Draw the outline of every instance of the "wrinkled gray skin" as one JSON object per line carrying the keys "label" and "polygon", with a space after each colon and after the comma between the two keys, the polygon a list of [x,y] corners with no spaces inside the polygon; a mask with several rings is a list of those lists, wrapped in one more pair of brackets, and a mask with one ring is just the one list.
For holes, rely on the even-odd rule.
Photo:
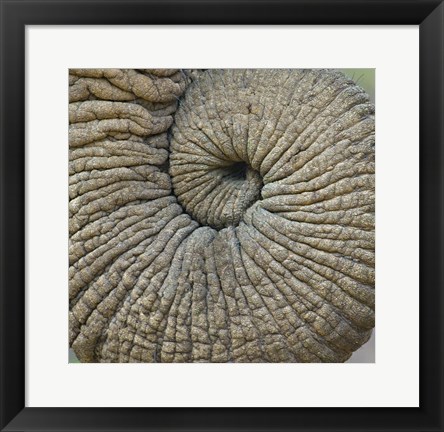
{"label": "wrinkled gray skin", "polygon": [[88,69],[70,71],[69,139],[70,151],[69,221],[70,237],[70,343],[81,362],[343,362],[369,338],[374,324],[374,108],[365,92],[336,70],[211,70],[207,71]]}

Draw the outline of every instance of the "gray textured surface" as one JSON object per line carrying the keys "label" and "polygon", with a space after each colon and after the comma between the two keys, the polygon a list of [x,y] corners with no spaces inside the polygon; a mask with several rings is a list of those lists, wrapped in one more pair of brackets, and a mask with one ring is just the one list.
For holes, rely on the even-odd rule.
{"label": "gray textured surface", "polygon": [[107,70],[70,70],[70,343],[82,362],[172,361],[177,362],[343,362],[369,338],[374,324],[374,107],[365,92],[339,72],[310,70],[195,71],[191,74],[173,70]]}

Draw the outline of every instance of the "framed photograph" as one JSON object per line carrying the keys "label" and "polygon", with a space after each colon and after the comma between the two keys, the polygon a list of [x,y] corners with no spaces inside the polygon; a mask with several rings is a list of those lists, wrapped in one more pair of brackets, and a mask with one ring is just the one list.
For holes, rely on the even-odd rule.
{"label": "framed photograph", "polygon": [[443,431],[443,320],[442,247],[443,203],[444,7],[441,1],[226,1],[16,1],[1,0],[1,300],[0,425],[2,431],[185,430]]}

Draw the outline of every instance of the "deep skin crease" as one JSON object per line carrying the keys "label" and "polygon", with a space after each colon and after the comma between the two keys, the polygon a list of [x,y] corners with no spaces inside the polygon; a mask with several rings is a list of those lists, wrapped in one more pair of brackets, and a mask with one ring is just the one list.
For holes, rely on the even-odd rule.
{"label": "deep skin crease", "polygon": [[336,70],[276,70],[71,69],[70,74],[69,134],[70,156],[69,212],[69,295],[70,344],[81,362],[342,362],[367,341],[374,326],[374,225],[375,137],[374,107],[365,91]]}

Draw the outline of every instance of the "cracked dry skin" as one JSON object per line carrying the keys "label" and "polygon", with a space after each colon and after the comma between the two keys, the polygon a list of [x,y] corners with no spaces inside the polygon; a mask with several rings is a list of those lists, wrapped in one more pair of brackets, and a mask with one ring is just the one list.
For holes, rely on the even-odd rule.
{"label": "cracked dry skin", "polygon": [[69,235],[70,344],[82,362],[342,362],[369,339],[374,322],[374,108],[365,92],[339,72],[328,70],[205,70],[70,70],[69,141],[70,146]]}

